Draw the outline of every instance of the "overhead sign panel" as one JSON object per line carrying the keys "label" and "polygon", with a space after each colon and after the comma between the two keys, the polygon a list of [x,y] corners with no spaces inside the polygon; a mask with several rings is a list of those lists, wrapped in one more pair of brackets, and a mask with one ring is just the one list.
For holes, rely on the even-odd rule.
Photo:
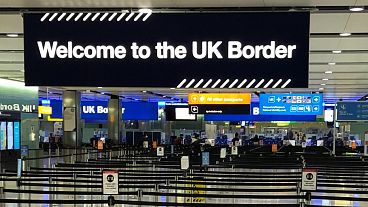
{"label": "overhead sign panel", "polygon": [[39,114],[50,115],[52,114],[52,107],[48,106],[38,106],[38,112]]}
{"label": "overhead sign panel", "polygon": [[224,104],[237,105],[246,104],[250,104],[251,96],[251,94],[247,93],[192,93],[188,95],[188,101],[189,105],[199,105],[216,104],[216,105],[220,104],[220,105]]}
{"label": "overhead sign panel", "polygon": [[[122,102],[122,120],[158,120],[158,106],[157,102]],[[87,120],[107,120],[108,114],[108,101],[81,101],[81,118]],[[62,100],[51,100],[50,104],[52,108],[52,113],[51,118],[62,118]]]}
{"label": "overhead sign panel", "polygon": [[337,102],[337,121],[367,121],[368,119],[368,103],[366,102]]}
{"label": "overhead sign panel", "polygon": [[260,114],[263,115],[322,115],[324,110],[323,107],[323,94],[260,94]]}
{"label": "overhead sign panel", "polygon": [[154,14],[130,13],[124,15],[113,13],[66,13],[24,13],[24,22],[25,85],[48,86],[104,86],[139,87],[216,88],[280,88],[289,87],[304,88],[308,87],[309,31],[310,16],[308,12],[287,12],[197,13],[152,13]]}
{"label": "overhead sign panel", "polygon": [[191,114],[250,114],[250,106],[251,94],[247,93],[242,93],[244,94],[238,93],[192,93],[194,94],[189,94],[188,99],[190,111]]}

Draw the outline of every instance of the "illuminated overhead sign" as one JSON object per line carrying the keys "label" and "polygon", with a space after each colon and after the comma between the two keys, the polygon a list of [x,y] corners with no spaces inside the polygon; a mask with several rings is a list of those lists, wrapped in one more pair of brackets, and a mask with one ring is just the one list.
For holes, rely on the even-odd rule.
{"label": "illuminated overhead sign", "polygon": [[[158,120],[158,106],[157,102],[122,102],[122,120]],[[81,101],[81,118],[88,120],[107,120],[108,116],[108,101]],[[53,112],[50,118],[62,118],[62,110],[59,109],[62,108],[62,100],[51,100],[51,105],[53,108]]]}
{"label": "illuminated overhead sign", "polygon": [[207,121],[255,121],[260,122],[279,121],[295,121],[312,122],[316,121],[316,115],[261,115],[259,111],[259,104],[258,102],[254,102],[252,103],[251,104],[251,113],[249,114],[208,114],[204,115],[204,120]]}
{"label": "illuminated overhead sign", "polygon": [[358,101],[360,102],[337,102],[336,111],[337,109],[337,121],[367,121],[368,119],[368,103]]}
{"label": "illuminated overhead sign", "polygon": [[188,95],[188,99],[190,111],[191,114],[250,114],[250,106],[251,94],[247,93],[193,93]]}
{"label": "illuminated overhead sign", "polygon": [[38,112],[39,114],[50,115],[52,114],[52,107],[48,106],[38,106]]}
{"label": "illuminated overhead sign", "polygon": [[120,14],[115,12],[94,14],[88,13],[24,13],[24,22],[25,85],[48,86],[88,86],[198,88],[308,88],[309,38],[309,12],[246,12],[218,13],[214,12],[194,13],[155,13],[151,15],[124,11]]}
{"label": "illuminated overhead sign", "polygon": [[189,105],[199,104],[203,105],[204,104],[229,104],[233,105],[242,104],[250,104],[251,96],[251,94],[247,93],[192,93],[188,95],[188,101]]}
{"label": "illuminated overhead sign", "polygon": [[260,94],[260,114],[263,115],[322,115],[324,110],[323,105],[323,94]]}

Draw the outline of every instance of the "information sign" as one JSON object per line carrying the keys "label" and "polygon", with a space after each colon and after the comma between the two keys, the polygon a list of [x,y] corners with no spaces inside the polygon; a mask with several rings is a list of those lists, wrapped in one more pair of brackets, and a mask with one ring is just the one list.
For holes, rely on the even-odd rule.
{"label": "information sign", "polygon": [[366,102],[337,102],[337,107],[336,105],[337,113],[337,121],[367,121],[368,119],[368,103]]}
{"label": "information sign", "polygon": [[222,159],[226,158],[227,153],[227,149],[225,148],[221,148],[220,154],[220,158]]}
{"label": "information sign", "polygon": [[315,169],[303,169],[302,174],[302,190],[305,191],[316,191],[317,189],[317,170]]}
{"label": "information sign", "polygon": [[182,156],[181,161],[181,169],[183,170],[187,170],[189,167],[189,156]]}
{"label": "information sign", "polygon": [[324,110],[323,105],[323,94],[260,94],[260,114],[263,115],[322,115]]}
{"label": "information sign", "polygon": [[157,156],[162,156],[160,157],[164,156],[164,147],[160,147],[162,146],[158,147],[157,148]]}
{"label": "information sign", "polygon": [[231,154],[234,155],[238,155],[238,147],[234,146],[232,146],[231,149]]}
{"label": "information sign", "polygon": [[103,170],[102,174],[103,178],[103,194],[106,195],[115,195],[119,194],[119,175],[118,170]]}

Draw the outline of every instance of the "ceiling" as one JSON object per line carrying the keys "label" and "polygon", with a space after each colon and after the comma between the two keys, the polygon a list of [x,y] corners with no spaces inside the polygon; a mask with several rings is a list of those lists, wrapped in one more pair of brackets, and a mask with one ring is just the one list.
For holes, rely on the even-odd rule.
{"label": "ceiling", "polygon": [[[317,8],[312,10],[311,14],[310,57],[309,89],[283,89],[267,90],[264,92],[312,92],[319,91],[325,93],[325,101],[334,102],[340,99],[347,100],[356,100],[367,94],[368,84],[368,5],[364,12],[349,12],[349,6],[368,4],[368,0],[295,0],[226,0],[188,0],[184,1],[178,0],[139,0],[135,1],[119,0],[106,1],[98,0],[56,0],[52,1],[44,0],[1,0],[0,5],[0,77],[19,81],[23,81],[24,72],[23,59],[23,24],[20,11],[29,10],[41,11],[46,9],[57,10],[61,7],[65,10],[82,8],[81,9],[141,8],[145,7],[156,8],[169,8],[174,11],[178,11],[189,8],[193,8],[235,10],[266,10],[270,8],[274,10],[304,9]],[[178,90],[158,88],[153,89],[133,88],[41,88],[41,95],[59,96],[64,89],[72,89],[83,90],[83,97],[89,99],[108,99],[107,95],[99,94],[103,92],[122,96],[127,100],[172,100],[169,98],[186,98],[187,94],[193,90],[182,89]],[[227,89],[221,91],[244,92],[248,90]],[[21,34],[15,38],[6,37],[10,33]],[[344,32],[353,34],[347,37],[338,36]],[[334,54],[332,50],[341,50],[340,54]],[[325,71],[333,71],[327,75]],[[219,88],[213,91],[219,92]],[[255,89],[249,91],[255,92]]]}

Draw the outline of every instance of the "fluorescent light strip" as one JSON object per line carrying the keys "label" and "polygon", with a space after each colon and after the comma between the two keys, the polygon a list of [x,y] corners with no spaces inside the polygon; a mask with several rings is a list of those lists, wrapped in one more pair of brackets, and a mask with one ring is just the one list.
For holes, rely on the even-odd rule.
{"label": "fluorescent light strip", "polygon": [[42,22],[48,17],[50,13],[45,13],[41,19],[40,21]]}
{"label": "fluorescent light strip", "polygon": [[255,87],[255,88],[259,88],[264,81],[264,79],[262,79]]}
{"label": "fluorescent light strip", "polygon": [[100,21],[102,21],[106,18],[109,13],[105,12],[107,13],[103,13],[105,14],[100,18]]}
{"label": "fluorescent light strip", "polygon": [[273,79],[270,79],[263,88],[268,88],[269,86],[273,81]]}
{"label": "fluorescent light strip", "polygon": [[233,82],[229,87],[229,88],[233,88],[233,87],[238,81],[238,79],[234,80]]}
{"label": "fluorescent light strip", "polygon": [[59,13],[54,13],[49,20],[50,22],[53,21],[53,20],[58,14]]}
{"label": "fluorescent light strip", "polygon": [[75,17],[74,21],[78,21],[83,14],[84,13],[80,13]]}
{"label": "fluorescent light strip", "polygon": [[291,79],[288,79],[281,87],[281,88],[285,88],[291,81]]}
{"label": "fluorescent light strip", "polygon": [[134,18],[134,21],[136,21],[144,14],[140,12],[141,13],[137,13],[139,14]]}
{"label": "fluorescent light strip", "polygon": [[238,86],[237,88],[242,88],[243,86],[247,81],[247,79],[244,79]]}
{"label": "fluorescent light strip", "polygon": [[118,13],[114,13],[109,17],[108,21],[112,21],[117,14]]}
{"label": "fluorescent light strip", "polygon": [[87,14],[83,19],[83,21],[85,21],[93,14],[91,13],[87,13]]}
{"label": "fluorescent light strip", "polygon": [[183,79],[181,83],[179,83],[179,86],[178,84],[177,88],[181,88],[187,80],[188,79]]}
{"label": "fluorescent light strip", "polygon": [[190,87],[195,81],[195,79],[192,79],[186,86],[185,88],[190,88]]}
{"label": "fluorescent light strip", "polygon": [[204,80],[202,78],[194,87],[194,88],[198,88],[202,83]]}
{"label": "fluorescent light strip", "polygon": [[224,88],[230,80],[228,79],[226,79],[224,83],[220,86],[220,88]]}
{"label": "fluorescent light strip", "polygon": [[250,88],[256,80],[257,79],[253,79],[246,87],[246,88]]}
{"label": "fluorescent light strip", "polygon": [[276,88],[282,81],[282,79],[279,79],[273,86],[272,88]]}
{"label": "fluorescent light strip", "polygon": [[73,17],[75,13],[73,13],[69,14],[69,15],[66,19],[66,21],[68,21]]}
{"label": "fluorescent light strip", "polygon": [[212,81],[212,79],[209,79],[205,85],[204,84],[203,88],[207,88],[208,86]]}
{"label": "fluorescent light strip", "polygon": [[133,12],[129,14],[125,20],[125,21],[129,21],[131,18],[135,13]]}
{"label": "fluorescent light strip", "polygon": [[92,17],[91,21],[95,21],[98,17],[100,14],[101,13],[97,13]]}
{"label": "fluorescent light strip", "polygon": [[121,20],[125,15],[127,13],[122,13],[117,19],[117,21],[121,21]]}
{"label": "fluorescent light strip", "polygon": [[58,19],[58,21],[61,21],[64,17],[66,14],[67,13],[62,13]]}
{"label": "fluorescent light strip", "polygon": [[221,81],[221,79],[218,79],[212,86],[211,88],[215,88]]}

